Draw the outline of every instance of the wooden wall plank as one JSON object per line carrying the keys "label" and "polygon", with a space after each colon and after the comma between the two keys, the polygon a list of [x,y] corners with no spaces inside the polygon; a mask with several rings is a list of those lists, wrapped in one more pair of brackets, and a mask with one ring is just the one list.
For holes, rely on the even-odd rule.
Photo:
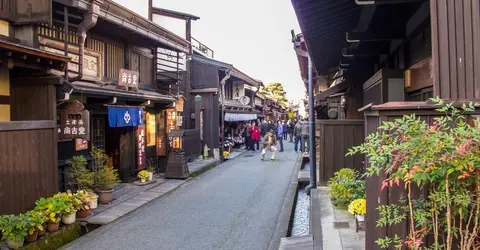
{"label": "wooden wall plank", "polygon": [[360,145],[363,141],[364,135],[364,124],[358,120],[317,120],[316,125],[317,132],[319,136],[318,152],[317,165],[319,169],[319,178],[318,183],[321,185],[325,185],[331,177],[333,177],[335,172],[343,168],[353,168],[359,170],[363,168],[363,158],[361,155],[353,157],[346,157],[345,155],[352,146]]}
{"label": "wooden wall plank", "polygon": [[465,99],[471,100],[475,98],[474,70],[474,66],[473,64],[474,60],[473,55],[474,57],[473,50],[473,42],[468,41],[473,41],[473,37],[472,24],[473,23],[472,16],[472,0],[463,0],[464,6],[463,5],[464,11],[463,22],[465,26],[464,28],[465,40],[464,45],[465,43],[465,74],[466,94]]}
{"label": "wooden wall plank", "polygon": [[34,202],[39,198],[53,195],[58,189],[58,171],[56,163],[56,140],[54,140],[56,129],[54,128],[42,129],[14,131],[0,131],[0,214],[7,214],[24,212],[34,207]]}
{"label": "wooden wall plank", "polygon": [[454,10],[455,18],[455,27],[456,53],[456,57],[458,59],[453,62],[456,64],[457,77],[458,93],[458,99],[465,100],[466,96],[465,67],[465,49],[466,45],[465,34],[465,28],[463,20],[464,18],[464,0],[460,0],[456,1],[451,1],[455,6]]}

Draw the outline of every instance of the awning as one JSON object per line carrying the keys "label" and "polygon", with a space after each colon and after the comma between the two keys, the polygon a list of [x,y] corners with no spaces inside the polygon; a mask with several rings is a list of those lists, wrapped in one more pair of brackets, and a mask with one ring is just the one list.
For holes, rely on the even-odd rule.
{"label": "awning", "polygon": [[257,114],[249,114],[231,113],[226,113],[224,119],[226,121],[232,122],[239,121],[245,121],[256,120],[257,118]]}
{"label": "awning", "polygon": [[166,103],[171,103],[177,100],[175,97],[161,94],[157,92],[149,90],[140,89],[136,91],[128,91],[119,89],[113,84],[102,85],[83,81],[76,81],[71,84],[75,87],[74,92],[92,95],[101,96],[111,96],[133,100],[149,100],[153,102]]}
{"label": "awning", "polygon": [[143,124],[142,114],[144,109],[141,107],[128,107],[108,106],[108,118],[110,127],[123,127],[138,126]]}

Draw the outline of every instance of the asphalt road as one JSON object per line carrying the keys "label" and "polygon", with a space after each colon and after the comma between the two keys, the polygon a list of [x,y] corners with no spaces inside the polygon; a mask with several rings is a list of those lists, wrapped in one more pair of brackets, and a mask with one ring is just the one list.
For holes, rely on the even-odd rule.
{"label": "asphalt road", "polygon": [[285,152],[277,153],[277,162],[265,161],[260,161],[260,153],[248,152],[224,163],[196,178],[172,193],[157,200],[125,217],[98,229],[80,238],[68,245],[66,249],[106,249],[110,250],[119,249],[238,249],[246,250],[268,249],[275,232],[275,228],[285,195],[288,188],[298,154],[293,153],[293,143],[285,142]]}

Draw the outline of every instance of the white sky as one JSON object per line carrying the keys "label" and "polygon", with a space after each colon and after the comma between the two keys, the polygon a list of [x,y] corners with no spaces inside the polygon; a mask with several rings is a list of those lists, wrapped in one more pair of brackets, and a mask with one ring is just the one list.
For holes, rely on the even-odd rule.
{"label": "white sky", "polygon": [[[189,13],[200,17],[198,21],[193,21],[192,28],[192,36],[215,51],[215,59],[233,64],[237,68],[252,77],[261,80],[265,83],[276,81],[283,83],[289,99],[298,100],[304,96],[305,89],[301,79],[298,64],[291,40],[290,30],[294,29],[296,33],[301,32],[290,0],[244,0],[240,1],[224,0],[152,0],[155,7],[174,10]],[[146,17],[148,12],[147,4],[148,0],[114,0],[119,3]]]}

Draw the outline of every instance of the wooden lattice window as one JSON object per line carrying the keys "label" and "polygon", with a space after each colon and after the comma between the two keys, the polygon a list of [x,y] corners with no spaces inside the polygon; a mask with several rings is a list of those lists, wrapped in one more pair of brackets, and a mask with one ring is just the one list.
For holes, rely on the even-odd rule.
{"label": "wooden lattice window", "polygon": [[93,125],[92,126],[92,133],[93,131],[92,138],[92,145],[97,148],[100,148],[105,149],[105,118],[103,117],[93,117],[92,120]]}

